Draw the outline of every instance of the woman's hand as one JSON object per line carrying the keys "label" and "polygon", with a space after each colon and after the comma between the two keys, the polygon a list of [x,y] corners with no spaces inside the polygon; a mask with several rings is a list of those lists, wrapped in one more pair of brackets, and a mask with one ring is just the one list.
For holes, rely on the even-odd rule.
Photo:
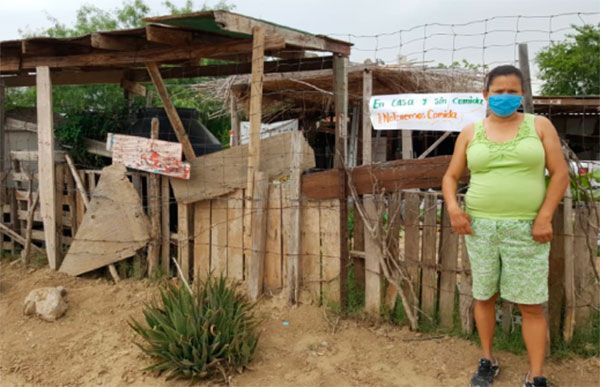
{"label": "woman's hand", "polygon": [[471,219],[469,215],[465,213],[461,208],[457,208],[449,211],[451,224],[453,231],[460,235],[473,234],[471,226]]}
{"label": "woman's hand", "polygon": [[532,230],[532,236],[534,240],[540,243],[546,243],[551,241],[553,237],[553,232],[551,220],[543,217],[538,216],[533,223]]}

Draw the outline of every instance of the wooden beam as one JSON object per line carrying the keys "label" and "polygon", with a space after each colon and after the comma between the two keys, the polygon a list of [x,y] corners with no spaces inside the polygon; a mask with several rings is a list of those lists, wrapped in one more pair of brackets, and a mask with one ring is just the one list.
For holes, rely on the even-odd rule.
{"label": "wooden beam", "polygon": [[521,43],[518,45],[519,63],[519,67],[522,73],[523,77],[524,93],[524,98],[523,107],[525,113],[534,113],[530,71],[528,52],[528,47],[527,43]]}
{"label": "wooden beam", "polygon": [[253,44],[252,69],[251,86],[250,109],[249,116],[250,122],[248,152],[248,177],[247,194],[251,196],[253,191],[254,173],[261,168],[260,136],[262,113],[262,99],[263,81],[264,59],[264,42],[265,36],[263,28],[257,28],[254,32]]}
{"label": "wooden beam", "polygon": [[286,224],[285,229],[287,229],[286,237],[287,255],[286,259],[287,273],[287,283],[285,284],[288,294],[288,300],[290,304],[296,304],[299,300],[301,280],[300,265],[300,255],[302,242],[300,201],[301,199],[301,182],[303,151],[302,147],[304,140],[302,132],[298,131],[293,133],[292,144],[292,157],[290,178],[286,187],[286,198],[284,202],[290,207],[283,209],[285,215],[283,220]]}
{"label": "wooden beam", "polygon": [[37,133],[37,124],[30,122],[19,120],[13,118],[7,117],[4,122],[5,122],[5,131],[26,131],[30,132]]}
{"label": "wooden beam", "polygon": [[372,94],[372,72],[368,69],[363,70],[363,76],[362,80],[363,84],[362,107],[362,164],[367,165],[372,163],[372,128],[370,118],[370,112],[369,105]]}
{"label": "wooden beam", "polygon": [[192,43],[194,37],[193,32],[171,27],[154,25],[146,25],[146,39],[151,42],[170,45],[188,45]]}
{"label": "wooden beam", "polygon": [[191,257],[192,250],[190,245],[191,241],[192,219],[191,220],[192,215],[190,211],[193,210],[192,205],[184,204],[177,204],[178,216],[178,232],[177,236],[178,248],[178,263],[183,273],[183,278],[189,282]]}
{"label": "wooden beam", "polygon": [[161,176],[161,267],[165,276],[170,277],[170,201],[170,196],[169,179],[165,176]]}
{"label": "wooden beam", "polygon": [[140,83],[123,78],[121,81],[121,87],[129,93],[143,97],[145,97],[147,92],[146,87]]}
{"label": "wooden beam", "polygon": [[564,286],[565,308],[563,324],[563,338],[566,343],[572,342],[575,326],[576,301],[575,282],[575,273],[574,234],[574,219],[572,193],[570,187],[568,187],[563,201],[564,203],[563,209],[564,213],[563,217],[564,225]]}
{"label": "wooden beam", "polygon": [[[148,195],[150,222],[151,220],[150,239],[148,250],[148,272],[151,277],[154,275],[159,266],[160,240],[160,182],[161,176],[152,172],[149,177],[149,190]],[[159,120],[155,116],[151,121],[151,140],[157,140],[159,136]]]}
{"label": "wooden beam", "polygon": [[[225,43],[205,44],[198,44],[182,47],[153,48],[135,51],[95,53],[76,55],[54,56],[43,56],[25,57],[20,60],[4,60],[0,64],[0,72],[14,72],[24,70],[32,70],[37,67],[64,68],[107,66],[127,66],[140,65],[150,62],[188,61],[217,56],[224,54],[243,54],[251,51],[252,43],[248,40],[239,40]],[[284,48],[285,43],[281,37],[267,37],[265,41],[264,48],[272,50]]]}
{"label": "wooden beam", "polygon": [[334,168],[341,168],[346,166],[346,162],[348,143],[347,123],[348,111],[348,57],[334,56],[334,64],[333,68],[334,76],[334,83],[333,87],[334,93],[335,115],[335,143]]}
{"label": "wooden beam", "polygon": [[248,263],[248,289],[250,299],[255,301],[262,293],[263,287],[264,265],[265,251],[267,231],[267,206],[269,198],[268,194],[269,188],[269,180],[267,175],[262,172],[258,171],[253,174],[256,180],[254,184],[254,190],[252,200],[251,227],[252,228],[251,237],[251,248]]}
{"label": "wooden beam", "polygon": [[[251,73],[251,62],[243,63],[196,66],[192,65],[163,68],[160,71],[163,79],[188,78],[211,76],[225,76]],[[79,71],[69,70],[58,72],[52,72],[51,77],[54,85],[112,84],[119,84],[124,76],[124,70]],[[331,69],[333,60],[331,56],[308,58],[300,60],[292,60],[270,61],[264,64],[264,73],[279,73]],[[3,76],[6,87],[16,87],[35,86],[35,75]],[[131,70],[127,72],[128,79],[138,82],[149,82],[150,78],[146,70]]]}
{"label": "wooden beam", "polygon": [[[27,243],[26,239],[2,223],[0,223],[0,233],[2,233],[6,235],[23,246],[25,246]],[[35,245],[31,245],[33,249],[43,254],[45,253],[45,251],[39,247]]]}
{"label": "wooden beam", "polygon": [[237,104],[237,99],[235,95],[231,94],[230,93],[229,102],[230,120],[231,124],[230,135],[232,140],[230,145],[235,146],[240,145],[241,129],[241,125],[238,113]]}
{"label": "wooden beam", "polygon": [[[417,160],[397,160],[374,165],[367,165],[354,168],[350,171],[349,182],[355,186],[359,195],[374,193],[374,187],[377,186],[379,192],[391,192],[404,189],[417,188],[429,188],[441,186],[441,180],[450,160],[450,156],[440,156]],[[322,200],[336,198],[342,173],[338,170],[333,169],[324,171],[302,175],[302,195],[307,198]],[[467,181],[465,176],[462,181]]]}
{"label": "wooden beam", "polygon": [[24,264],[29,264],[29,256],[31,251],[32,241],[32,230],[33,226],[35,209],[39,202],[39,191],[33,194],[33,198],[28,201],[28,208],[27,212],[26,219],[25,243],[24,248],[21,253],[21,258]]}
{"label": "wooden beam", "polygon": [[158,67],[157,63],[147,63],[146,66],[149,74],[163,104],[168,117],[171,124],[179,141],[182,145],[182,151],[188,161],[193,161],[196,157],[191,143],[175,107],[171,101]]}
{"label": "wooden beam", "polygon": [[147,45],[147,41],[137,37],[103,33],[99,32],[91,33],[91,47],[104,50],[121,51],[132,51],[140,49]]}
{"label": "wooden beam", "polygon": [[38,162],[40,205],[44,228],[46,251],[50,268],[56,271],[60,265],[61,250],[58,224],[57,226],[58,210],[55,180],[55,163],[52,100],[52,86],[49,67],[43,66],[36,69],[37,79],[36,93],[37,97],[38,143]]}

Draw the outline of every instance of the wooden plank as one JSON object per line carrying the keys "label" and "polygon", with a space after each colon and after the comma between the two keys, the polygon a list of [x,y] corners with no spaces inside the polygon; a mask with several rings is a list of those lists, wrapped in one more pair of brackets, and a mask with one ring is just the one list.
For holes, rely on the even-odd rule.
{"label": "wooden plank", "polygon": [[24,121],[9,117],[5,118],[5,131],[25,131],[30,132],[37,133],[37,125],[36,123]]}
{"label": "wooden plank", "polygon": [[563,201],[564,205],[564,255],[565,259],[564,264],[565,304],[565,308],[563,324],[563,338],[566,343],[570,343],[573,337],[575,325],[575,309],[576,305],[575,282],[575,268],[574,245],[574,227],[573,202],[570,188],[568,188]]}
{"label": "wooden plank", "polygon": [[[7,226],[2,223],[0,223],[0,233],[2,233],[8,236],[14,241],[15,241],[24,246],[27,244],[27,240],[17,233],[15,232]],[[34,245],[31,245],[35,250],[43,254],[46,252],[42,249]]]}
{"label": "wooden plank", "polygon": [[267,216],[267,230],[265,250],[264,273],[264,280],[263,284],[265,289],[274,290],[281,289],[283,284],[282,265],[282,211],[281,184],[277,182],[269,184]]}
{"label": "wooden plank", "polygon": [[161,267],[164,274],[168,277],[170,276],[170,232],[170,195],[169,180],[166,176],[162,176],[161,179]]}
{"label": "wooden plank", "polygon": [[211,244],[210,271],[216,276],[227,276],[227,260],[228,238],[228,201],[227,197],[220,197],[211,200]]}
{"label": "wooden plank", "polygon": [[241,133],[241,125],[240,118],[238,113],[237,100],[236,96],[232,93],[229,98],[229,107],[231,126],[230,132],[231,140],[231,146],[235,146],[240,145]]}
{"label": "wooden plank", "polygon": [[191,44],[193,40],[193,32],[167,26],[151,25],[145,25],[146,33],[146,39],[151,42],[170,45],[174,46]]}
{"label": "wooden plank", "polygon": [[[32,70],[37,67],[60,68],[71,68],[93,66],[100,64],[104,66],[126,66],[143,65],[149,62],[178,61],[192,61],[200,58],[217,57],[225,53],[229,55],[244,54],[251,51],[252,44],[250,40],[240,40],[229,42],[223,42],[212,44],[202,43],[181,47],[150,48],[137,51],[97,53],[59,56],[43,56],[23,57],[21,61],[15,61],[8,57],[0,63],[0,72],[13,72],[23,70]],[[285,42],[278,36],[270,36],[265,39],[264,50],[275,50],[284,48]]]}
{"label": "wooden plank", "polygon": [[321,259],[320,236],[319,230],[320,224],[320,218],[319,201],[302,200],[301,205],[301,255],[300,259],[302,284],[304,289],[309,292],[310,301],[320,303],[321,285]]}
{"label": "wooden plank", "polygon": [[194,281],[198,280],[203,281],[207,279],[210,272],[211,262],[210,263],[211,255],[211,200],[206,200],[194,203]]}
{"label": "wooden plank", "polygon": [[534,113],[533,102],[531,80],[529,61],[528,51],[528,47],[527,43],[519,43],[518,45],[519,67],[523,75],[524,95],[523,107],[525,113]]}
{"label": "wooden plank", "polygon": [[183,153],[188,161],[193,161],[196,157],[190,141],[182,122],[173,103],[172,103],[158,67],[157,63],[147,63],[146,66],[149,74],[163,104],[170,123],[178,139],[182,146]]}
{"label": "wooden plank", "polygon": [[182,161],[182,144],[178,143],[140,137],[109,133],[107,137],[107,149],[112,152],[112,160],[131,168],[178,178],[183,179],[189,179],[190,175],[190,164]]}
{"label": "wooden plank", "polygon": [[98,32],[91,33],[91,47],[104,50],[121,51],[126,51],[139,50],[148,44],[146,40],[137,37],[109,34]]}
{"label": "wooden plank", "polygon": [[282,204],[283,209],[282,213],[283,219],[282,228],[284,229],[283,246],[286,263],[284,266],[286,272],[285,275],[289,303],[294,304],[299,301],[299,295],[301,280],[301,275],[300,256],[302,243],[301,220],[302,213],[300,205],[301,191],[302,157],[303,153],[302,148],[304,141],[304,135],[300,132],[294,132],[291,142],[292,146],[291,172],[290,177],[284,189],[284,198]]}
{"label": "wooden plank", "polygon": [[143,211],[141,200],[136,190],[125,176],[126,170],[124,166],[116,164],[103,168],[99,183],[95,190],[87,212],[59,271],[72,275],[78,275],[110,264],[134,255],[137,250],[146,245],[149,239],[149,222]]}
{"label": "wooden plank", "polygon": [[594,307],[597,303],[599,288],[595,276],[594,270],[592,266],[595,262],[597,248],[598,232],[597,215],[594,211],[594,205],[592,202],[584,207],[578,206],[575,210],[574,236],[573,240],[574,246],[574,264],[577,269],[575,272],[575,289],[576,301],[575,320],[577,329],[584,331],[588,330],[591,326],[590,318]]}
{"label": "wooden plank", "polygon": [[[150,240],[148,248],[148,272],[150,276],[154,275],[159,266],[159,260],[161,237],[160,229],[161,225],[160,181],[161,177],[153,172],[148,178],[148,203],[151,226],[150,235]],[[154,141],[158,140],[159,132],[159,122],[158,118],[152,118],[151,123],[151,140]]]}
{"label": "wooden plank", "polygon": [[[80,193],[75,196],[76,202],[76,219],[78,228],[83,220],[85,211],[85,206],[84,199]],[[78,173],[82,186],[77,188],[78,192],[81,192],[81,189],[85,189],[86,184],[85,183],[86,174],[82,171],[78,171]]]}
{"label": "wooden plank", "polygon": [[27,213],[27,224],[25,234],[25,243],[24,248],[21,253],[21,259],[25,265],[29,264],[29,256],[31,251],[32,237],[32,233],[34,218],[35,209],[39,202],[39,192],[36,192],[33,196],[29,203],[29,207]]}
{"label": "wooden plank", "polygon": [[191,258],[191,249],[190,247],[192,231],[191,226],[191,215],[192,206],[187,204],[183,204],[177,203],[178,217],[178,258],[177,260],[184,279],[189,281]]}
{"label": "wooden plank", "polygon": [[340,289],[341,283],[341,257],[340,216],[340,199],[331,199],[329,200],[320,202],[319,211],[319,228],[321,244],[322,287],[321,285],[322,301],[325,305],[340,305],[340,301],[341,293]]}
{"label": "wooden plank", "polygon": [[145,97],[147,93],[146,87],[140,83],[133,81],[130,80],[124,77],[121,81],[120,86],[126,91],[134,95]]}
{"label": "wooden plank", "polygon": [[436,309],[438,283],[437,278],[436,261],[437,213],[437,197],[433,194],[425,194],[424,201],[424,213],[422,245],[422,281],[421,304],[421,308],[424,314],[430,317],[434,317]]}
{"label": "wooden plank", "polygon": [[362,165],[368,165],[372,163],[372,128],[370,118],[370,113],[369,105],[372,94],[372,73],[368,68],[363,71],[362,83],[363,81],[362,102]]}
{"label": "wooden plank", "polygon": [[[432,188],[441,186],[441,181],[450,160],[450,156],[440,156],[417,160],[396,160],[374,165],[363,165],[350,170],[350,179],[359,195],[374,193],[376,187],[375,193],[386,192],[392,192],[400,190],[416,188]],[[320,172],[306,174],[302,176],[302,195],[312,199],[329,199],[336,198],[341,175],[339,171],[333,169]],[[460,181],[467,182],[467,174]]]}
{"label": "wooden plank", "polygon": [[453,325],[453,321],[458,263],[458,244],[459,242],[458,235],[452,231],[449,215],[445,206],[443,206],[441,237],[439,251],[440,271],[440,285],[439,308],[440,324],[443,328],[450,329]]}
{"label": "wooden plank", "polygon": [[[238,189],[246,188],[249,174],[248,163],[248,145],[241,145],[200,157],[191,162],[191,175],[189,180],[172,179],[171,182],[175,196],[178,202],[189,203],[212,198],[233,192]],[[292,147],[292,141],[293,133],[289,132],[273,136],[260,141],[260,153],[263,160],[262,171],[268,174],[269,178],[288,175],[293,156]],[[302,149],[301,166],[302,170],[314,167],[315,163],[314,152],[306,140],[302,139],[301,145]]]}
{"label": "wooden plank", "polygon": [[71,235],[75,235],[77,229],[76,210],[76,203],[75,199],[77,192],[76,185],[72,174],[69,169],[65,174],[66,193],[64,202],[67,206],[68,212],[64,213],[68,216],[63,215],[63,225],[70,228]]}
{"label": "wooden plank", "polygon": [[84,144],[86,147],[87,152],[97,155],[110,158],[112,157],[112,151],[106,149],[106,142],[99,141],[86,138],[84,138]]}
{"label": "wooden plank", "polygon": [[335,122],[335,145],[334,168],[339,168],[345,166],[347,161],[348,133],[347,123],[348,115],[348,58],[344,56],[334,56],[333,71],[334,84],[333,85],[334,94]]}
{"label": "wooden plank", "polygon": [[52,86],[50,78],[50,71],[48,67],[44,66],[36,68],[37,78],[36,94],[37,98],[38,142],[38,155],[39,161],[38,165],[39,181],[40,206],[44,227],[46,252],[50,268],[54,270],[59,268],[61,257],[61,250],[58,226],[57,222],[58,214],[57,196],[55,186],[55,167],[53,118],[52,99]]}
{"label": "wooden plank", "polygon": [[459,312],[461,323],[461,327],[462,333],[468,335],[472,334],[474,327],[472,288],[472,279],[470,269],[470,263],[464,239],[464,235],[459,237],[461,260],[461,270],[460,281],[458,285],[459,293]]}
{"label": "wooden plank", "polygon": [[554,215],[552,224],[554,233],[549,256],[549,298],[548,305],[549,329],[551,337],[558,337],[560,334],[561,321],[564,299],[564,271],[565,267],[564,246],[564,211],[563,204],[560,204]]}
{"label": "wooden plank", "polygon": [[421,287],[421,269],[420,265],[421,259],[421,252],[420,243],[421,239],[420,230],[420,219],[419,221],[420,212],[421,196],[415,192],[408,192],[404,194],[405,202],[405,217],[404,256],[404,260],[407,266],[407,270],[410,277],[413,289],[415,294],[411,298],[411,303],[415,306],[415,315],[419,306]]}
{"label": "wooden plank", "polygon": [[243,190],[239,189],[228,195],[228,208],[227,212],[228,238],[227,246],[228,268],[227,276],[230,278],[241,281],[244,277],[243,223],[244,209],[243,210],[244,201]]}
{"label": "wooden plank", "polygon": [[[371,234],[368,229],[370,227],[377,227],[380,215],[377,211],[377,206],[375,196],[366,194],[363,198],[363,204],[366,218],[364,223],[368,225],[365,229],[365,310],[375,316],[378,316],[380,312],[383,294],[382,293],[382,280],[380,263],[383,257],[383,253],[379,242]],[[380,207],[383,204],[379,203]]]}
{"label": "wooden plank", "polygon": [[248,150],[247,179],[246,192],[248,196],[253,196],[253,186],[255,179],[255,173],[261,170],[261,158],[260,135],[262,115],[262,102],[263,82],[264,60],[264,44],[265,34],[263,28],[257,27],[252,30],[253,36],[252,63],[251,88],[250,105],[249,117],[250,123]]}
{"label": "wooden plank", "polygon": [[402,139],[402,159],[408,160],[409,159],[413,159],[413,150],[412,131],[410,130],[402,130],[402,135],[401,133]]}
{"label": "wooden plank", "polygon": [[254,191],[251,205],[252,211],[251,216],[251,225],[252,229],[251,238],[251,247],[250,256],[248,262],[248,276],[247,280],[248,284],[248,293],[251,300],[257,300],[262,293],[264,272],[264,266],[267,218],[268,190],[269,181],[266,174],[260,171],[255,173]]}

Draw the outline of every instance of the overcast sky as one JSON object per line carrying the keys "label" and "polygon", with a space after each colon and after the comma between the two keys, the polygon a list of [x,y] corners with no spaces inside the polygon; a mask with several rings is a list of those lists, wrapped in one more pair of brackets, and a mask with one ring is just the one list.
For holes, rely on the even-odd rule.
{"label": "overcast sky", "polygon": [[[466,59],[474,63],[492,64],[511,62],[516,59],[514,42],[529,42],[531,58],[541,48],[548,45],[549,41],[563,39],[571,24],[600,23],[600,15],[575,15],[552,18],[493,19],[486,23],[477,23],[462,27],[438,26],[430,25],[436,23],[457,24],[500,16],[542,16],[576,12],[589,13],[600,13],[600,0],[514,0],[492,1],[454,0],[448,1],[432,0],[231,0],[236,12],[315,33],[328,34],[355,43],[351,59],[355,61],[378,58],[387,63],[396,63],[401,55],[413,61],[431,63],[441,62],[447,64],[454,60]],[[68,25],[74,23],[76,10],[83,4],[90,3],[103,9],[110,10],[120,6],[123,0],[99,0],[89,1],[67,0],[0,0],[0,40],[19,38],[19,29],[35,30],[50,26],[46,15],[51,15]],[[168,13],[161,0],[144,0],[156,15]],[[424,24],[430,24],[399,35],[398,30],[404,30]],[[496,31],[483,39],[483,31]],[[361,37],[359,36],[391,33],[377,37]],[[171,0],[176,4],[183,4],[185,0]],[[195,0],[198,8],[203,4],[203,0]],[[430,36],[423,45],[424,35]],[[452,33],[462,34],[453,39]],[[427,51],[425,57],[422,53],[424,46]],[[206,2],[210,5],[217,2],[213,0]],[[529,31],[515,33],[516,29]],[[548,35],[549,28],[554,32]]]}

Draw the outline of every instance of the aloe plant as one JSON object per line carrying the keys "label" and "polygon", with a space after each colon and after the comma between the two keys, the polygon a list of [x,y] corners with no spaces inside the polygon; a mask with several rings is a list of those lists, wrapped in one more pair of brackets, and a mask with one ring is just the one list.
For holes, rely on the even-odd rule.
{"label": "aloe plant", "polygon": [[145,370],[166,373],[168,379],[175,378],[206,379],[221,376],[226,380],[234,372],[241,372],[252,359],[258,342],[258,328],[259,321],[253,311],[253,304],[234,286],[223,277],[217,278],[210,277],[204,282],[197,281],[192,293],[185,287],[172,284],[161,287],[159,299],[145,305],[144,311],[145,325],[133,319],[128,324],[143,340],[135,344],[156,361]]}

